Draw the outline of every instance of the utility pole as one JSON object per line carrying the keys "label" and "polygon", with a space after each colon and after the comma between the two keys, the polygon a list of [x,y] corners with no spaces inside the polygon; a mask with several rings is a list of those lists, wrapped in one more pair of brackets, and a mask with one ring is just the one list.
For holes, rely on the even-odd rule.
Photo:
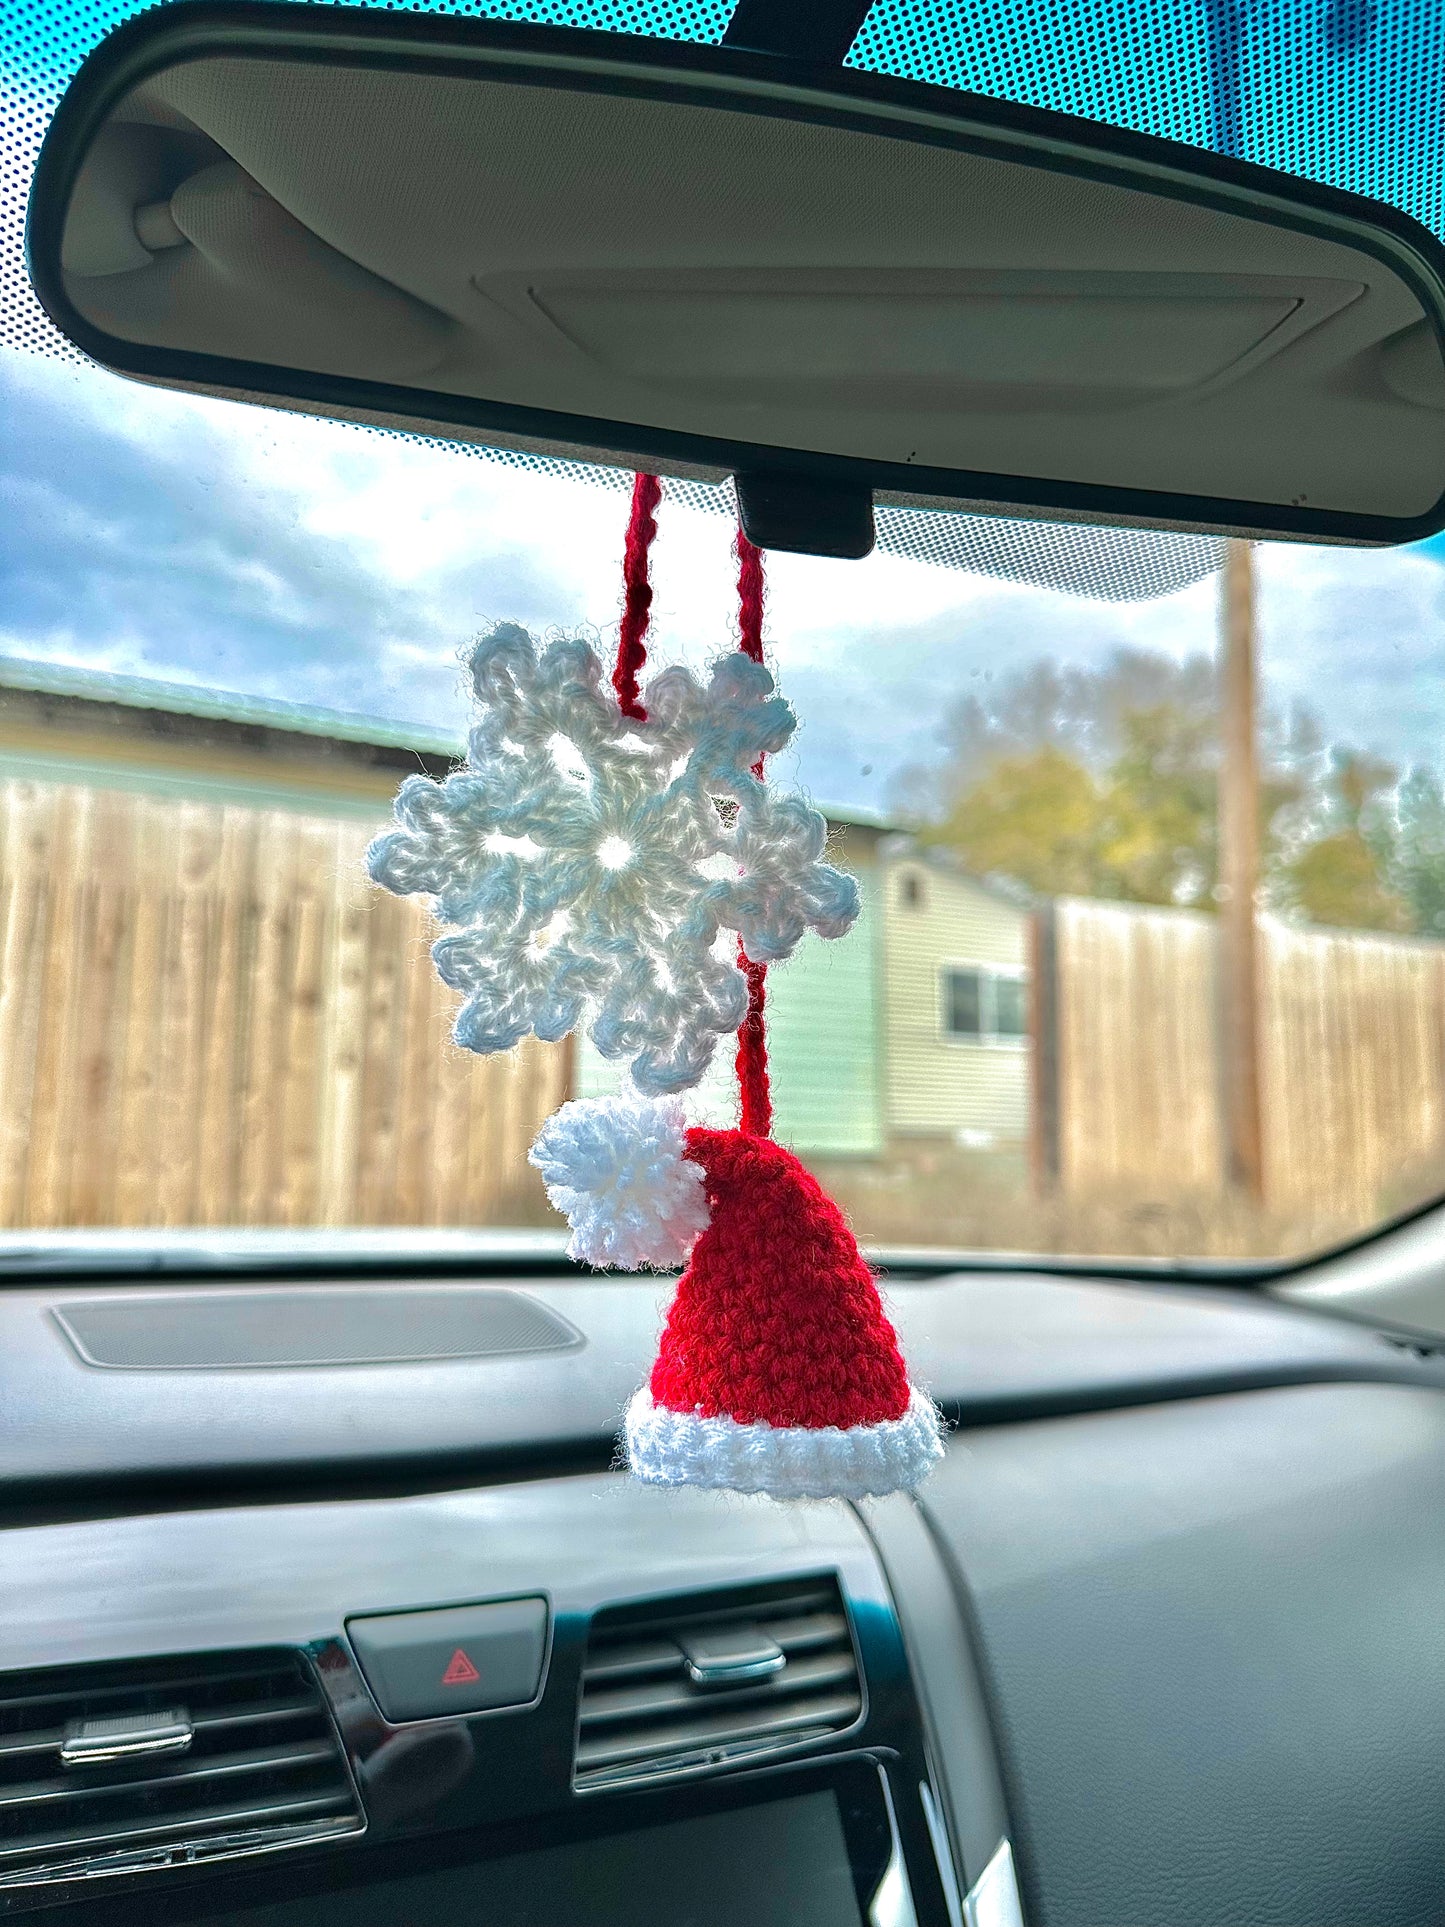
{"label": "utility pole", "polygon": [[1255,585],[1252,547],[1247,541],[1229,540],[1221,579],[1220,634],[1221,755],[1218,794],[1218,1017],[1225,1169],[1228,1184],[1256,1202],[1263,1197],[1263,1158],[1259,1061],[1259,1010],[1257,924],[1260,824],[1255,647]]}

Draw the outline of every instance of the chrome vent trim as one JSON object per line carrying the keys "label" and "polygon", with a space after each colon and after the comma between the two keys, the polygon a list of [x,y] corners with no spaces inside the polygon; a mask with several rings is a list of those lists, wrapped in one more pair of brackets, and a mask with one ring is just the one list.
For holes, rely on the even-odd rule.
{"label": "chrome vent trim", "polygon": [[[156,1868],[275,1849],[358,1832],[365,1824],[327,1705],[305,1658],[295,1651],[265,1649],[0,1675],[0,1888]],[[89,1763],[76,1757],[76,1735],[88,1731],[146,1729],[147,1719],[189,1727],[190,1740],[175,1751],[124,1750]]]}
{"label": "chrome vent trim", "polygon": [[[862,1677],[844,1600],[836,1578],[826,1576],[602,1611],[593,1621],[581,1686],[573,1780],[578,1792],[686,1776],[831,1738],[859,1724],[865,1707]],[[699,1681],[680,1644],[691,1636],[746,1625],[782,1650],[785,1664],[763,1677],[719,1685]]]}

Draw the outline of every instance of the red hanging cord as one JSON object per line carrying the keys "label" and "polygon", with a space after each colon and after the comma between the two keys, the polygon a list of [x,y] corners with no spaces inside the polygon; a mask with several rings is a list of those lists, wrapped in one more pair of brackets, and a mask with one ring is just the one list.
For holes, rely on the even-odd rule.
{"label": "red hanging cord", "polygon": [[649,624],[653,592],[649,578],[649,555],[657,530],[655,514],[661,498],[661,482],[656,475],[637,473],[635,477],[624,555],[624,605],[620,628],[618,653],[612,680],[624,715],[634,720],[646,721],[646,711],[639,699],[638,676],[646,660],[645,640]]}
{"label": "red hanging cord", "polygon": [[[760,664],[763,660],[762,627],[764,608],[764,579],[762,553],[739,529],[734,540],[734,550],[738,563],[740,648],[752,660]],[[760,773],[761,763],[755,767]]]}
{"label": "red hanging cord", "polygon": [[[661,482],[655,475],[636,474],[624,552],[624,602],[616,663],[612,679],[623,715],[645,722],[647,713],[639,698],[638,676],[647,658],[645,644],[653,595],[649,577],[650,550],[657,531],[655,514],[661,498]],[[740,1094],[740,1126],[745,1135],[771,1136],[772,1112],[765,1031],[766,965],[748,960],[739,938],[738,959],[748,990],[747,1010],[739,1031],[735,1064]],[[761,551],[738,529],[734,544],[738,573],[740,648],[751,660],[763,663],[762,628],[765,586]],[[764,766],[760,757],[752,773],[761,780]]]}
{"label": "red hanging cord", "polygon": [[[765,1025],[766,965],[749,960],[739,938],[738,959],[748,987],[747,1011],[739,1031],[735,1064],[740,1096],[740,1127],[744,1134],[769,1138],[773,1126]],[[738,529],[734,544],[738,573],[740,648],[751,660],[763,663],[762,627],[765,586],[761,551]],[[752,767],[755,777],[763,778],[762,758]]]}

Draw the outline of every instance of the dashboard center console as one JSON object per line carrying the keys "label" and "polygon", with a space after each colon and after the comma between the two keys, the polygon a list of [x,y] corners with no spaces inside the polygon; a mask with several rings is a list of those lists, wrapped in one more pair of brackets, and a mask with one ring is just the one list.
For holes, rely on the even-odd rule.
{"label": "dashboard center console", "polygon": [[[792,1509],[693,1491],[659,1495],[612,1475],[386,1498],[235,1507],[27,1525],[6,1535],[28,1581],[0,1597],[0,1916],[70,1927],[473,1927],[741,1927],[958,1927],[953,1863],[897,1612],[877,1550],[858,1514],[841,1504]],[[73,1605],[62,1627],[40,1605],[60,1587]]]}

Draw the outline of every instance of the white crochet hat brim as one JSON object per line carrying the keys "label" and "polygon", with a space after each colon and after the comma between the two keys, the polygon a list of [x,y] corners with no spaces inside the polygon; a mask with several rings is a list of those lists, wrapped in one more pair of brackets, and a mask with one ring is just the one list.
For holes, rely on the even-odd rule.
{"label": "white crochet hat brim", "polygon": [[916,1488],[943,1454],[943,1424],[932,1400],[912,1387],[908,1407],[902,1418],[849,1428],[776,1427],[762,1422],[741,1423],[727,1416],[704,1417],[659,1406],[645,1386],[635,1394],[627,1410],[624,1428],[625,1449],[631,1472],[646,1482],[668,1486],[685,1485],[767,1494],[777,1498],[860,1498]]}

